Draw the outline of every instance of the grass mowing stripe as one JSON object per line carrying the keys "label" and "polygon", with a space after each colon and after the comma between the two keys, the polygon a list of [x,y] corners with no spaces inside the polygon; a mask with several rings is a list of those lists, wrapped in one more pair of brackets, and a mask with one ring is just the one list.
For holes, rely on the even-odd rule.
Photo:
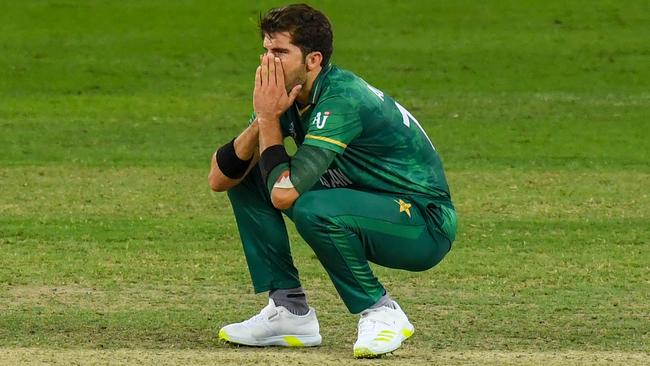
{"label": "grass mowing stripe", "polygon": [[[121,219],[136,225],[137,221],[168,218],[177,221],[175,225],[181,225],[184,219],[189,226],[192,221],[214,220],[215,225],[225,225],[234,222],[226,194],[212,194],[207,185],[206,168],[154,167],[105,168],[43,167],[0,167],[0,176],[3,181],[3,189],[0,193],[0,212],[2,219],[26,217],[46,225],[47,221],[69,219],[71,224],[82,224],[85,220],[95,221]],[[486,170],[453,170],[448,173],[448,178],[461,219],[489,218],[495,220],[565,219],[570,220],[605,220],[643,219],[649,216],[650,196],[644,187],[650,186],[650,174],[644,171],[624,170],[585,171],[559,170],[552,171],[508,169]]]}
{"label": "grass mowing stripe", "polygon": [[[511,167],[545,169],[630,169],[650,171],[650,148],[646,143],[650,109],[650,99],[647,95],[636,98],[626,97],[550,94],[506,94],[497,96],[483,93],[470,95],[434,95],[408,96],[404,102],[422,123],[451,169]],[[25,165],[146,166],[204,167],[217,146],[238,133],[245,125],[250,113],[249,100],[209,96],[156,98],[156,103],[147,98],[94,97],[74,99],[66,98],[44,102],[26,100],[15,106],[10,102],[6,111],[0,110],[0,127],[12,132],[0,135],[0,145],[4,151],[0,158],[0,162],[9,165]],[[47,118],[39,117],[46,112]]]}

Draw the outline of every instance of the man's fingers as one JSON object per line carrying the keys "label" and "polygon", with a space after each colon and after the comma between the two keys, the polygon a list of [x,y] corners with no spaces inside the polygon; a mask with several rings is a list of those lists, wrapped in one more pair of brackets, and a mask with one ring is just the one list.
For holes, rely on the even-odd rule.
{"label": "man's fingers", "polygon": [[261,86],[264,86],[268,84],[269,75],[268,62],[268,58],[265,54],[262,58],[262,62],[260,66],[261,68]]}
{"label": "man's fingers", "polygon": [[277,85],[276,66],[275,59],[276,57],[271,53],[266,57],[268,57],[269,77],[269,84],[272,85]]}
{"label": "man's fingers", "polygon": [[295,100],[299,94],[302,88],[302,85],[295,85],[297,86],[293,87],[288,96],[290,104],[292,104]]}
{"label": "man's fingers", "polygon": [[261,86],[261,69],[262,69],[261,65],[257,67],[255,77],[255,88],[257,88]]}
{"label": "man's fingers", "polygon": [[278,86],[284,90],[286,88],[285,84],[284,75],[283,65],[281,62],[280,58],[276,57],[275,56],[274,61],[276,69],[276,81]]}

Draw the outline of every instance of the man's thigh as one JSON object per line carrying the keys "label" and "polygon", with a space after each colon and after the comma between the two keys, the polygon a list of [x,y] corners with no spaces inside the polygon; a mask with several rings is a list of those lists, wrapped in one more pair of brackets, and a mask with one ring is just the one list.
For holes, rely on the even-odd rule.
{"label": "man's thigh", "polygon": [[357,235],[360,241],[367,260],[383,266],[416,271],[431,268],[441,260],[449,250],[451,245],[448,239],[428,227],[424,215],[407,196],[370,192],[343,188],[310,191],[305,193],[296,201],[293,214],[318,213],[317,217],[338,228],[344,228]]}

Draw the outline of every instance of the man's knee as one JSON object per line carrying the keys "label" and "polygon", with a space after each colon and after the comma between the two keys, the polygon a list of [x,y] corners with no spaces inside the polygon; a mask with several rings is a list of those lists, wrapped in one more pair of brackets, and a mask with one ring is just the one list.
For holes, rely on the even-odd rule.
{"label": "man's knee", "polygon": [[440,259],[432,256],[428,256],[426,257],[422,257],[418,258],[415,262],[409,265],[406,269],[413,272],[420,272],[428,270],[432,268],[441,261]]}
{"label": "man's knee", "polygon": [[419,253],[417,260],[413,262],[408,270],[417,272],[421,271],[425,271],[430,269],[434,267],[442,261],[450,249],[450,245],[448,241],[442,240],[438,240],[425,250]]}
{"label": "man's knee", "polygon": [[317,208],[318,200],[318,196],[317,192],[312,192],[311,191],[303,194],[296,200],[292,209],[293,220],[297,230],[302,235],[308,231],[312,230],[318,223],[322,221],[322,217]]}

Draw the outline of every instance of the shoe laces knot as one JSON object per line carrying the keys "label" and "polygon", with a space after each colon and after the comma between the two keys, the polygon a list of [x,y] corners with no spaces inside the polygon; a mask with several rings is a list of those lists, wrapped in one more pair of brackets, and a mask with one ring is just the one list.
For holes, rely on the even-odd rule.
{"label": "shoe laces knot", "polygon": [[277,315],[277,310],[268,308],[264,308],[260,313],[243,322],[242,324],[246,326],[251,326],[261,322],[263,322],[270,319],[276,315]]}
{"label": "shoe laces knot", "polygon": [[379,309],[370,309],[363,312],[359,321],[358,328],[359,335],[372,334],[378,326],[384,325],[381,327],[390,326],[391,323],[382,317]]}

